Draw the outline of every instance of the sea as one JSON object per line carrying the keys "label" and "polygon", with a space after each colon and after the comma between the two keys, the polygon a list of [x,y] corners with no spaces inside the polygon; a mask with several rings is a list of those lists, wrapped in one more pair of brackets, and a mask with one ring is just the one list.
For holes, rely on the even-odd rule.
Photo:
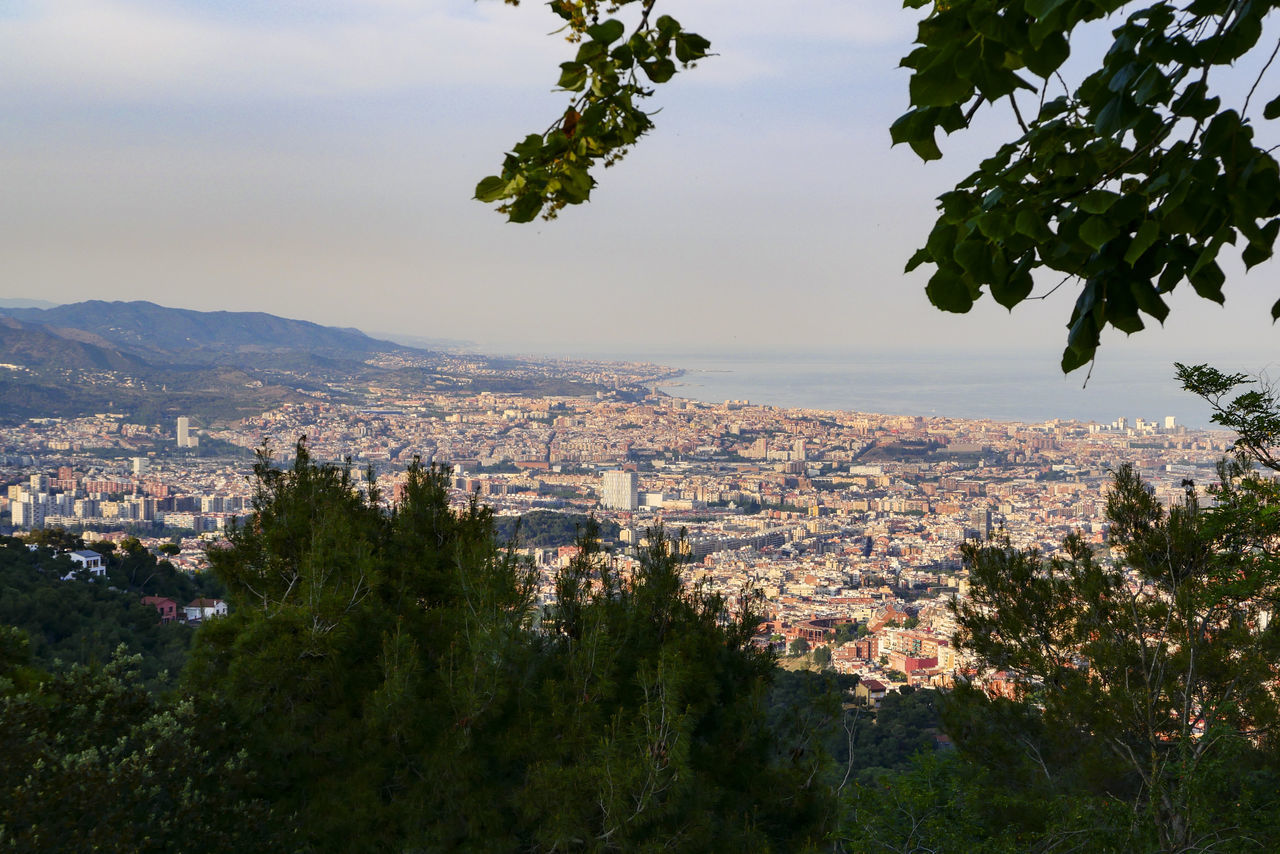
{"label": "sea", "polygon": [[[613,353],[612,358],[653,362],[683,370],[679,377],[657,384],[661,392],[714,404],[732,400],[782,407],[1039,423],[1054,419],[1109,423],[1124,417],[1131,426],[1137,418],[1163,423],[1171,415],[1177,424],[1195,428],[1212,427],[1208,404],[1181,389],[1175,377],[1174,358],[1150,354],[1102,353],[1095,364],[1064,376],[1055,360],[1042,353],[939,354],[903,353],[769,353],[719,352]],[[1280,376],[1280,362],[1264,351],[1231,354],[1211,362],[1218,369],[1261,377]]]}

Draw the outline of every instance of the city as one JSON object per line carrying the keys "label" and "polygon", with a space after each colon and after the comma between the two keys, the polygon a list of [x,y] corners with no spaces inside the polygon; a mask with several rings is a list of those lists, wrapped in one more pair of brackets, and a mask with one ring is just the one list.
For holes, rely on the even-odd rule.
{"label": "city", "polygon": [[[830,646],[829,666],[892,690],[904,684],[949,686],[956,672],[973,667],[950,643],[956,627],[947,602],[968,592],[959,546],[998,533],[1015,546],[1053,555],[1066,535],[1076,531],[1100,550],[1106,550],[1106,497],[1115,468],[1131,462],[1166,504],[1182,498],[1187,480],[1207,487],[1234,437],[1225,431],[1190,430],[1167,418],[1030,424],[777,408],[741,400],[714,405],[652,392],[631,403],[605,391],[585,397],[449,393],[417,395],[374,390],[361,407],[323,401],[286,405],[235,421],[200,427],[184,415],[171,424],[133,424],[123,415],[36,419],[0,430],[5,495],[0,498],[0,517],[18,531],[50,526],[85,532],[85,540],[136,537],[153,549],[168,541],[181,545],[169,561],[187,572],[205,567],[204,550],[252,507],[251,462],[258,449],[285,465],[301,438],[314,458],[370,471],[386,499],[397,501],[406,468],[413,460],[450,467],[455,505],[476,496],[500,518],[549,511],[616,523],[618,534],[607,543],[619,568],[633,567],[650,531],[660,525],[687,556],[686,581],[705,584],[735,602],[746,590],[762,596],[767,620],[759,636],[782,652]],[[554,602],[554,574],[576,553],[570,542],[538,547],[512,544],[541,570],[540,603]],[[548,367],[632,388],[635,380],[672,374],[647,366],[566,363]]]}

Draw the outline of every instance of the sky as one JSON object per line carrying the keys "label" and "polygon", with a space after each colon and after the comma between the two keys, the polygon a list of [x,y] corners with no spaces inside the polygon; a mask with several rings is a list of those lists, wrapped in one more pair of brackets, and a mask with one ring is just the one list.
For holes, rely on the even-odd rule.
{"label": "sky", "polygon": [[[0,15],[0,298],[145,300],[199,310],[253,310],[389,335],[465,339],[487,352],[618,354],[728,351],[774,353],[919,350],[962,359],[966,353],[1017,353],[1055,372],[1074,295],[1069,289],[1009,313],[985,297],[969,316],[945,315],[928,306],[923,271],[904,276],[902,266],[932,224],[935,199],[1012,132],[1009,117],[991,111],[970,132],[944,141],[944,160],[924,165],[905,147],[891,149],[888,126],[907,106],[907,74],[896,66],[914,38],[914,14],[884,0],[659,0],[659,8],[710,39],[716,56],[674,79],[652,99],[657,127],[621,164],[601,173],[592,201],[551,221],[515,226],[471,197],[476,181],[499,170],[504,150],[563,111],[569,97],[553,91],[559,67],[574,49],[552,33],[559,21],[541,2],[509,6],[487,0],[5,0]],[[1166,326],[1130,338],[1104,337],[1102,371],[1109,355],[1198,361],[1240,351],[1249,370],[1276,348],[1268,307],[1280,293],[1275,265],[1229,276],[1225,309],[1199,299],[1184,286]]]}

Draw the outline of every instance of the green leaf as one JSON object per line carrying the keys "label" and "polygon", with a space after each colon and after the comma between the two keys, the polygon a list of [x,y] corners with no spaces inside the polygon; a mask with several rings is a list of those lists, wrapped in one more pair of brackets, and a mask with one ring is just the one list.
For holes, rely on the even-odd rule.
{"label": "green leaf", "polygon": [[890,128],[892,144],[906,143],[925,161],[940,159],[942,154],[935,141],[935,119],[939,114],[938,108],[918,107],[894,120]]}
{"label": "green leaf", "polygon": [[1192,272],[1188,273],[1187,277],[1197,294],[1201,297],[1220,304],[1225,303],[1225,298],[1222,292],[1222,286],[1225,282],[1225,275],[1221,269],[1215,261],[1210,261]]}
{"label": "green leaf", "polygon": [[625,33],[625,28],[622,22],[616,19],[609,19],[603,22],[587,27],[586,33],[593,41],[610,44],[620,38]]}
{"label": "green leaf", "polygon": [[1130,97],[1126,93],[1121,93],[1110,99],[1099,113],[1095,122],[1097,133],[1103,136],[1112,136],[1129,127],[1139,114],[1139,110]]}
{"label": "green leaf", "polygon": [[1085,212],[1092,214],[1102,214],[1109,210],[1121,197],[1116,193],[1105,190],[1093,190],[1083,194],[1078,203],[1078,207]]}
{"label": "green leaf", "polygon": [[680,31],[681,27],[677,20],[668,15],[662,15],[656,21],[656,28],[661,35],[666,38],[672,38]]}
{"label": "green leaf", "polygon": [[933,257],[927,248],[923,247],[915,251],[908,261],[904,269],[904,273],[909,273],[916,269],[921,263],[932,262]]}
{"label": "green leaf", "polygon": [[1259,230],[1258,235],[1248,243],[1242,253],[1242,259],[1248,269],[1272,257],[1274,243],[1280,228],[1280,220],[1272,220]]}
{"label": "green leaf", "polygon": [[576,62],[587,64],[591,64],[607,54],[607,47],[602,43],[594,41],[584,41],[580,46],[575,59]]}
{"label": "green leaf", "polygon": [[642,63],[642,67],[646,74],[653,83],[664,83],[670,80],[677,70],[675,64],[669,59],[664,58]]}
{"label": "green leaf", "polygon": [[954,63],[955,50],[936,55],[930,64],[913,74],[909,82],[909,90],[910,102],[916,106],[931,106],[944,107],[966,102],[972,96],[974,87],[971,81],[957,73]]}
{"label": "green leaf", "polygon": [[586,66],[577,62],[566,62],[561,64],[562,72],[557,84],[559,88],[571,91],[580,91],[584,86],[587,78],[588,70]]}
{"label": "green leaf", "polygon": [[1169,308],[1151,282],[1145,279],[1135,279],[1130,282],[1130,287],[1135,301],[1141,310],[1163,323],[1169,312]]}
{"label": "green leaf", "polygon": [[1264,118],[1270,120],[1280,117],[1280,96],[1266,103],[1263,112]]}
{"label": "green leaf", "polygon": [[544,203],[543,199],[539,194],[530,192],[522,195],[513,202],[508,212],[509,221],[515,223],[524,223],[532,221],[540,211]]}
{"label": "green leaf", "polygon": [[974,299],[969,288],[958,274],[953,269],[941,268],[934,273],[926,287],[926,293],[931,303],[940,310],[958,313],[966,313],[973,307]]}
{"label": "green leaf", "polygon": [[1042,244],[1053,240],[1054,235],[1038,210],[1031,207],[1024,207],[1018,213],[1015,219],[1015,230],[1019,233],[1025,235]]}
{"label": "green leaf", "polygon": [[490,203],[505,197],[508,184],[507,180],[497,176],[488,176],[480,181],[476,186],[474,198],[482,202]]}
{"label": "green leaf", "polygon": [[1069,346],[1064,349],[1060,364],[1063,373],[1069,373],[1089,363],[1094,356],[1097,348],[1082,350],[1078,351]]}
{"label": "green leaf", "polygon": [[1027,13],[1037,19],[1043,19],[1069,0],[1027,0],[1025,7]]}
{"label": "green leaf", "polygon": [[682,32],[675,37],[675,52],[677,60],[684,64],[706,57],[710,46],[710,42],[698,34]]}
{"label": "green leaf", "polygon": [[968,239],[957,244],[954,253],[954,258],[961,268],[975,280],[982,282],[989,282],[992,278],[992,269],[991,256],[993,249],[991,245],[984,240],[976,239]]}
{"label": "green leaf", "polygon": [[990,286],[992,297],[1002,306],[1011,311],[1018,304],[1027,298],[1033,290],[1034,284],[1033,278],[1029,272],[1023,270],[1008,277],[992,282]]}
{"label": "green leaf", "polygon": [[1079,237],[1091,248],[1098,250],[1109,241],[1118,235],[1119,230],[1111,220],[1104,216],[1089,216],[1079,228]]}
{"label": "green leaf", "polygon": [[1131,266],[1154,244],[1160,233],[1159,223],[1154,220],[1147,220],[1139,227],[1124,256],[1125,263]]}

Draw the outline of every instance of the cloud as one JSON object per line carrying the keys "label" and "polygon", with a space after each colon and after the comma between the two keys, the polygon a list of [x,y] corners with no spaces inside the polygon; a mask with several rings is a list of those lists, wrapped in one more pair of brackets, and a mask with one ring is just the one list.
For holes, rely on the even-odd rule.
{"label": "cloud", "polygon": [[200,10],[133,0],[64,0],[29,9],[27,14],[0,19],[0,92],[10,96],[43,93],[124,100],[289,97],[356,95],[428,86],[526,83],[531,69],[538,69],[551,81],[562,43],[544,36],[551,22],[545,10],[534,7],[514,9],[497,4],[407,4],[385,0],[355,8],[262,17],[203,14]]}
{"label": "cloud", "polygon": [[[115,101],[304,98],[376,94],[428,87],[480,86],[528,88],[531,78],[552,85],[557,65],[570,50],[562,40],[547,35],[559,22],[541,3],[527,2],[516,8],[491,0],[435,0],[337,0],[201,3],[148,0],[60,0],[56,3],[21,5],[0,18],[0,96],[10,101],[54,96]],[[910,14],[869,1],[807,0],[785,4],[755,0],[670,0],[663,9],[711,38],[719,55],[690,77],[707,86],[757,80],[793,73],[809,50],[844,46],[852,50],[910,43]]]}

